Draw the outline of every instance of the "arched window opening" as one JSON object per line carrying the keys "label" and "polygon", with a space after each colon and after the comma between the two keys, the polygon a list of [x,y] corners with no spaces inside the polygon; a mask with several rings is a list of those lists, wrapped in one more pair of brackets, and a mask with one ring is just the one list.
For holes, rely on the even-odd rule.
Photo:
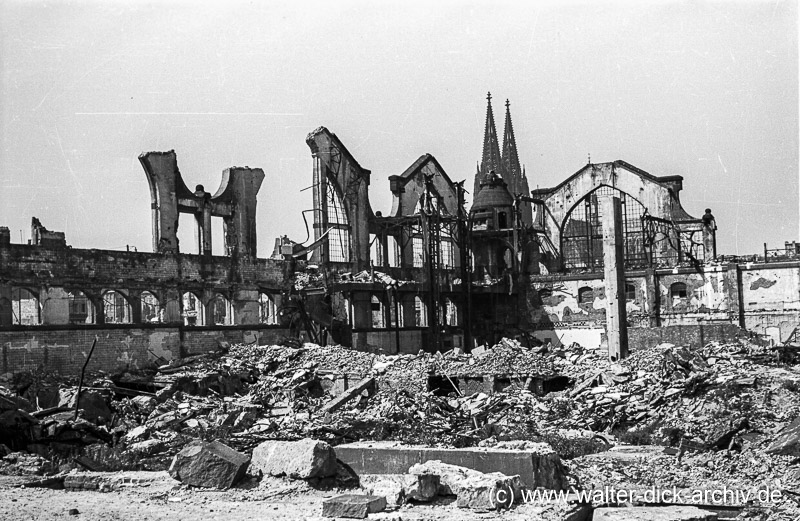
{"label": "arched window opening", "polygon": [[81,291],[76,290],[68,293],[69,309],[69,323],[74,324],[89,323],[91,324],[96,323],[95,307],[89,298]]}
{"label": "arched window opening", "polygon": [[590,303],[594,301],[594,290],[590,287],[581,287],[578,292],[578,303],[581,304]]}
{"label": "arched window opening", "polygon": [[380,236],[374,234],[370,234],[370,261],[373,266],[384,266],[383,245]]}
{"label": "arched window opening", "polygon": [[424,260],[424,256],[423,241],[422,237],[412,237],[412,251],[413,255],[412,266],[416,268],[423,267]]}
{"label": "arched window opening", "polygon": [[401,254],[399,245],[397,240],[393,235],[387,236],[388,256],[388,263],[389,267],[401,267]]}
{"label": "arched window opening", "polygon": [[119,291],[109,290],[103,293],[103,308],[105,323],[131,323],[132,311],[130,304],[124,296]]}
{"label": "arched window opening", "polygon": [[566,269],[586,269],[599,272],[603,266],[603,253],[602,226],[603,220],[601,199],[607,196],[619,196],[622,207],[622,228],[625,268],[643,267],[647,265],[647,258],[644,248],[643,238],[642,217],[646,210],[640,202],[620,190],[604,185],[587,195],[576,204],[565,220],[562,232],[562,252]]}
{"label": "arched window opening", "polygon": [[327,188],[326,201],[328,228],[329,228],[328,239],[328,260],[332,262],[350,262],[350,240],[349,223],[341,197],[333,184],[329,180],[326,184]]}
{"label": "arched window opening", "polygon": [[443,313],[444,317],[445,325],[450,326],[458,326],[458,309],[456,304],[449,298],[445,298],[443,309]]}
{"label": "arched window opening", "polygon": [[390,317],[389,327],[403,327],[403,304],[401,300],[398,300],[396,294],[390,294],[389,299],[389,319]]}
{"label": "arched window opening", "polygon": [[453,244],[450,240],[443,240],[441,243],[441,258],[442,268],[455,268],[455,254]]}
{"label": "arched window opening", "polygon": [[414,300],[415,306],[415,325],[419,327],[428,327],[427,307],[425,302],[417,295]]}
{"label": "arched window opening", "polygon": [[507,213],[504,211],[500,211],[502,212],[498,212],[498,229],[504,229],[508,228],[508,222]]}
{"label": "arched window opening", "polygon": [[266,293],[261,293],[259,299],[260,319],[260,323],[265,324],[278,324],[277,315],[277,308],[274,296]]}
{"label": "arched window opening", "polygon": [[384,306],[382,300],[376,295],[371,296],[371,308],[372,328],[385,328],[385,323]]}
{"label": "arched window opening", "polygon": [[164,311],[157,297],[152,293],[148,291],[143,291],[140,297],[141,307],[141,314],[142,322],[147,323],[162,323],[164,320]]}
{"label": "arched window opening", "polygon": [[20,288],[14,287],[12,290],[12,323],[19,325],[37,325],[41,324],[41,314],[38,297],[31,291],[25,288]]}
{"label": "arched window opening", "polygon": [[183,308],[182,313],[184,320],[184,324],[188,326],[200,326],[205,325],[205,315],[201,299],[191,292],[185,292],[182,296],[182,300]]}
{"label": "arched window opening", "polygon": [[685,283],[679,282],[675,282],[670,287],[670,294],[673,299],[677,298],[681,298],[683,299],[687,298],[687,287]]}
{"label": "arched window opening", "polygon": [[213,323],[215,325],[233,325],[233,311],[231,302],[227,298],[220,294],[216,294],[211,303],[211,311]]}
{"label": "arched window opening", "polygon": [[636,300],[636,289],[635,285],[630,283],[626,283],[625,286],[625,293],[626,301],[631,302]]}

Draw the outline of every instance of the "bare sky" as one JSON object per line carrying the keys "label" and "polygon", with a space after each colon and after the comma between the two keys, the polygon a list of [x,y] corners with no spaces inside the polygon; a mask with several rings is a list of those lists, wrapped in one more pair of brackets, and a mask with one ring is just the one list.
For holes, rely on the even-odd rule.
{"label": "bare sky", "polygon": [[372,170],[371,198],[373,209],[387,211],[391,205],[387,177],[401,172],[423,153],[433,153],[453,180],[472,179],[481,154],[486,92],[492,90],[498,127],[502,127],[503,101],[509,97],[520,155],[532,188],[554,186],[586,164],[589,152],[594,163],[622,159],[655,175],[684,175],[683,207],[698,218],[710,206],[718,221],[719,253],[754,253],[798,238],[798,2],[542,2],[525,5],[521,2],[397,2],[391,7],[365,2],[57,2],[0,0],[1,64],[0,224],[12,229],[12,241],[28,240],[31,215],[50,229],[66,231],[68,244],[85,248],[124,249],[128,243],[143,251],[151,250],[149,189],[137,157],[142,151],[175,149],[185,182],[216,192],[223,168],[244,165],[263,168],[267,176],[258,198],[259,256],[268,256],[279,234],[302,242],[307,234],[299,211],[311,207],[311,161],[305,135],[322,124],[338,135],[363,166]]}

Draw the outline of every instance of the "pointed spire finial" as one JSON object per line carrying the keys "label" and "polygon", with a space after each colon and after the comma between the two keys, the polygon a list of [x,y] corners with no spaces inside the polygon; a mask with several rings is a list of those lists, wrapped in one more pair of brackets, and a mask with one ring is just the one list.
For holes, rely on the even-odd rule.
{"label": "pointed spire finial", "polygon": [[492,97],[490,91],[488,91],[487,94],[487,100],[490,101]]}
{"label": "pointed spire finial", "polygon": [[588,156],[588,164],[591,164],[591,155],[589,151]]}

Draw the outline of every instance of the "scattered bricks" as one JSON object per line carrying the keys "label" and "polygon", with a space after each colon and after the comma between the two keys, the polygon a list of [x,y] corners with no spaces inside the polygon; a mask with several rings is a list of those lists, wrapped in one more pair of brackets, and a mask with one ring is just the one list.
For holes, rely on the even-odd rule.
{"label": "scattered bricks", "polygon": [[486,511],[502,508],[509,508],[522,497],[522,486],[518,475],[514,476],[507,476],[498,472],[486,474],[463,467],[443,463],[439,461],[428,461],[412,466],[409,470],[409,474],[431,474],[440,476],[440,482],[439,493],[443,495],[455,495],[457,507]]}
{"label": "scattered bricks", "polygon": [[201,487],[206,487],[226,489],[238,482],[245,474],[249,461],[248,457],[217,441],[209,442],[196,441],[188,445],[175,456],[169,469],[169,474],[174,478],[186,484]]}
{"label": "scattered bricks", "polygon": [[594,511],[592,521],[638,521],[642,520],[653,521],[716,521],[718,514],[697,508],[692,506],[676,506],[656,507],[627,507],[599,508]]}
{"label": "scattered bricks", "polygon": [[323,414],[334,411],[340,408],[345,404],[364,391],[374,387],[375,383],[375,378],[369,377],[361,381],[355,386],[349,389],[323,406],[319,411]]}
{"label": "scattered bricks", "polygon": [[337,466],[335,453],[333,448],[325,442],[307,438],[296,442],[284,441],[265,441],[254,449],[250,466],[250,472],[254,474],[259,472],[265,475],[278,476],[286,476],[296,479],[304,479],[335,476]]}
{"label": "scattered bricks", "polygon": [[362,519],[367,517],[371,513],[375,513],[383,511],[386,507],[386,498],[378,496],[347,494],[324,500],[322,513],[323,517],[337,517]]}

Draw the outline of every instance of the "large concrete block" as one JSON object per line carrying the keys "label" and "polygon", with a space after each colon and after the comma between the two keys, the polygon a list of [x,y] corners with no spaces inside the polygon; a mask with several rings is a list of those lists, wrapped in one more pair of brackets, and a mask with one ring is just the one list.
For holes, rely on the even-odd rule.
{"label": "large concrete block", "polygon": [[169,469],[170,476],[182,482],[193,486],[226,489],[238,482],[245,474],[249,461],[249,457],[217,441],[209,442],[196,441],[188,445],[175,456]]}
{"label": "large concrete block", "polygon": [[297,479],[306,479],[318,477],[327,477],[336,475],[336,455],[332,447],[325,442],[306,438],[299,441],[265,441],[254,449],[250,466],[250,472],[254,474],[258,472],[266,475],[277,476],[286,476]]}
{"label": "large concrete block", "polygon": [[498,472],[511,475],[519,475],[523,485],[528,488],[541,488],[557,490],[567,489],[566,472],[559,457],[547,443],[529,444],[523,449],[493,448],[442,449],[403,445],[396,442],[357,442],[357,443],[338,445],[335,450],[338,459],[350,466],[357,474],[404,474],[413,465],[432,460],[463,467],[485,473]]}
{"label": "large concrete block", "polygon": [[656,507],[619,507],[599,508],[594,511],[592,521],[715,521],[718,517],[716,513],[707,511],[691,506],[676,506]]}
{"label": "large concrete block", "polygon": [[494,510],[498,508],[508,508],[522,498],[522,485],[518,475],[508,476],[498,472],[486,474],[466,468],[447,464],[440,461],[428,461],[421,464],[416,464],[409,469],[409,474],[418,475],[438,475],[440,479],[440,494],[445,495],[456,495],[456,505],[461,508],[469,508],[479,510]]}

